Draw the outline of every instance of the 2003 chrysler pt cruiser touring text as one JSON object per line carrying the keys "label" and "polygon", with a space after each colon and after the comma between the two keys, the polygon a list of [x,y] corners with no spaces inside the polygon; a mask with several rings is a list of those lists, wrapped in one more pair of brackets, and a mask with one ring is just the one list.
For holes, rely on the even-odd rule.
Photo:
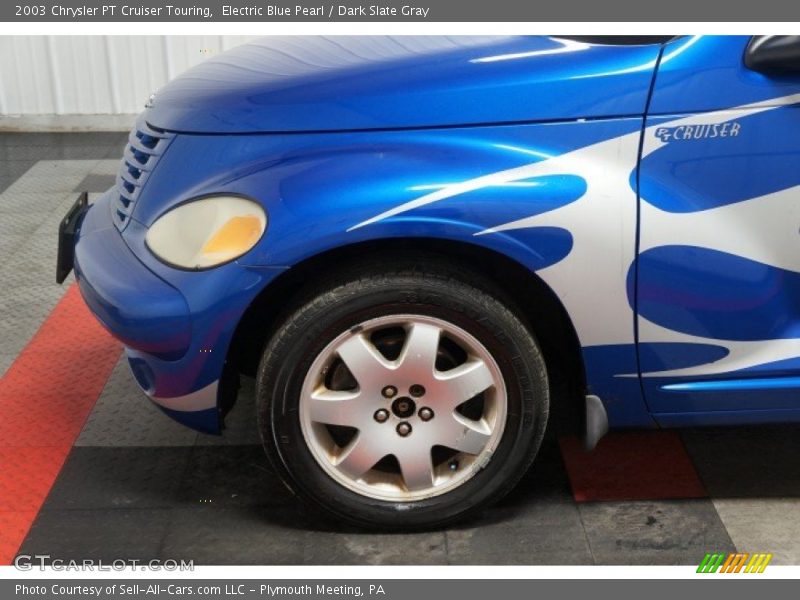
{"label": "2003 chrysler pt cruiser touring text", "polygon": [[251,42],[193,68],[155,93],[130,135],[115,186],[89,206],[83,194],[60,226],[58,279],[74,267],[83,297],[95,315],[123,344],[136,382],[167,414],[194,428],[217,433],[236,395],[240,374],[256,375],[257,424],[273,465],[294,492],[337,518],[365,526],[417,528],[443,524],[474,513],[511,489],[535,457],[546,428],[573,429],[591,448],[609,426],[645,428],[800,420],[800,36],[667,38],[293,38]]}

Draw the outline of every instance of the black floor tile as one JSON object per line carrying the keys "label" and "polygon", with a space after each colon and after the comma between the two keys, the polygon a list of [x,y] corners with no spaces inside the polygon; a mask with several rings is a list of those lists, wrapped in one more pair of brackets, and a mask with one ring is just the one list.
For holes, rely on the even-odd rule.
{"label": "black floor tile", "polygon": [[148,508],[175,506],[179,504],[178,493],[180,482],[186,472],[191,451],[191,447],[152,448],[132,447],[75,447],[71,452],[44,505],[43,510],[76,509]]}
{"label": "black floor tile", "polygon": [[264,507],[219,508],[199,507],[174,511],[161,552],[163,558],[176,557],[194,561],[199,565],[258,565],[304,564],[306,538],[313,534],[291,525],[304,519],[301,511],[286,509],[279,515],[275,509]]}
{"label": "black floor tile", "polygon": [[39,554],[50,555],[51,559],[69,560],[92,559],[108,562],[118,559],[150,560],[158,556],[171,514],[167,509],[119,509],[115,510],[60,510],[44,511],[39,514],[23,544],[19,553],[32,555]]}
{"label": "black floor tile", "polygon": [[579,510],[594,559],[597,564],[648,565],[698,565],[707,552],[734,552],[736,550],[710,499],[696,500],[683,500],[635,502],[603,502],[579,504]]}
{"label": "black floor tile", "polygon": [[741,428],[724,428],[689,430],[682,432],[682,438],[689,454],[709,494],[715,498],[800,498],[800,426],[793,425]]}
{"label": "black floor tile", "polygon": [[295,499],[272,471],[261,446],[220,446],[195,446],[179,494],[181,501],[187,505],[232,506],[267,506],[280,507],[294,504]]}
{"label": "black floor tile", "polygon": [[100,175],[90,174],[85,177],[74,189],[75,192],[82,192],[86,191],[92,193],[103,193],[115,185],[116,177],[113,175]]}

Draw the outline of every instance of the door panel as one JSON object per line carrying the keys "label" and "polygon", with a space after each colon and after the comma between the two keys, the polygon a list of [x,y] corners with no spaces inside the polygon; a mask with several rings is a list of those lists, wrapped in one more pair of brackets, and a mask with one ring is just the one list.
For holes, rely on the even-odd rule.
{"label": "door panel", "polygon": [[800,77],[769,78],[748,70],[742,60],[748,37],[683,38],[684,51],[668,46],[655,84],[651,113],[646,122],[639,176],[640,210],[640,239],[637,269],[629,275],[629,286],[635,286],[640,366],[647,403],[654,413],[670,413],[800,408],[800,103]]}

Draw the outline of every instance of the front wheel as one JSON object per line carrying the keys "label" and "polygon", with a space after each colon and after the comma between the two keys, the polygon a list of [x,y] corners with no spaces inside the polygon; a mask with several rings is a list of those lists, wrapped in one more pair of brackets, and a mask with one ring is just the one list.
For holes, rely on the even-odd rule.
{"label": "front wheel", "polygon": [[393,529],[428,527],[448,523],[472,513],[503,496],[514,486],[536,455],[545,427],[548,407],[548,388],[543,358],[531,333],[487,282],[463,273],[455,278],[443,269],[431,266],[424,273],[415,268],[367,269],[325,286],[291,314],[267,346],[259,370],[257,389],[260,431],[269,456],[290,488],[330,515],[358,525]]}

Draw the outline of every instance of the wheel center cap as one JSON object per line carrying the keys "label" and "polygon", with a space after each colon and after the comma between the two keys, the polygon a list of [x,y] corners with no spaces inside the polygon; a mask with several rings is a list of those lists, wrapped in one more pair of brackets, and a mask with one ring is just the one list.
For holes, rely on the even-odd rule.
{"label": "wheel center cap", "polygon": [[416,407],[414,401],[408,397],[399,397],[391,404],[392,411],[398,418],[407,418],[413,415],[416,411]]}

